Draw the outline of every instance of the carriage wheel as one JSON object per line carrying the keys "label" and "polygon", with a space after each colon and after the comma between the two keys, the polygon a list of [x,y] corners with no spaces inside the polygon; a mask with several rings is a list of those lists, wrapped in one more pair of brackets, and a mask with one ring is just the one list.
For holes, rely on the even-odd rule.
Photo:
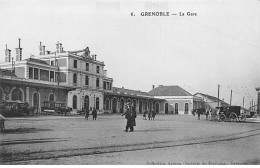
{"label": "carriage wheel", "polygon": [[246,115],[245,114],[241,114],[239,118],[239,121],[244,122],[246,121]]}
{"label": "carriage wheel", "polygon": [[233,111],[230,115],[230,117],[229,117],[231,122],[236,122],[237,120],[237,116]]}
{"label": "carriage wheel", "polygon": [[226,121],[226,116],[223,114],[222,113],[219,117],[219,121],[222,122]]}

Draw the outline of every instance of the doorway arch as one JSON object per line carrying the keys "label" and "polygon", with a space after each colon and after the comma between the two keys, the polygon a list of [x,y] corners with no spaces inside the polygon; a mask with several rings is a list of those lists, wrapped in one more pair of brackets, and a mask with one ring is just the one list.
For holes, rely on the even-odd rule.
{"label": "doorway arch", "polygon": [[72,101],[73,107],[73,109],[77,109],[77,96],[75,94],[73,97],[73,103]]}
{"label": "doorway arch", "polygon": [[117,109],[117,99],[115,98],[113,98],[112,105],[112,109],[113,113],[116,113]]}
{"label": "doorway arch", "polygon": [[175,114],[178,114],[178,103],[175,103]]}
{"label": "doorway arch", "polygon": [[110,110],[109,106],[109,102],[110,104],[108,97],[105,102],[105,110]]}
{"label": "doorway arch", "polygon": [[159,103],[156,103],[155,106],[155,110],[158,115],[159,112]]}
{"label": "doorway arch", "polygon": [[120,113],[123,113],[124,111],[124,100],[122,99],[120,99]]}
{"label": "doorway arch", "polygon": [[139,113],[142,113],[142,100],[140,100],[139,105]]}
{"label": "doorway arch", "polygon": [[165,103],[165,114],[168,114],[168,103]]}

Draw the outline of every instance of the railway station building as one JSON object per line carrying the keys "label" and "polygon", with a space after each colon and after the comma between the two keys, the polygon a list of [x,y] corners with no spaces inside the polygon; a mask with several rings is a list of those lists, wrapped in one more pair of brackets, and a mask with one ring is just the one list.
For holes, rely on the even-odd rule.
{"label": "railway station building", "polygon": [[22,50],[19,38],[19,44],[15,51],[15,61],[11,56],[11,51],[6,45],[5,52],[5,62],[0,63],[0,100],[27,102],[36,109],[36,113],[41,113],[41,107],[43,102],[48,101],[63,102],[68,106],[72,108],[72,112],[76,113],[86,108],[96,108],[99,113],[121,113],[125,112],[125,104],[129,102],[133,103],[133,109],[138,113],[142,113],[145,111],[150,111],[154,109],[156,113],[169,114],[192,114],[192,110],[202,106],[202,98],[193,95],[178,86],[165,86],[161,85],[148,92],[144,92],[140,91],[116,87],[113,86],[113,78],[107,76],[107,71],[104,62],[97,60],[97,55],[93,54],[91,55],[88,47],[80,50],[70,51],[64,51],[62,43],[57,42],[55,51],[48,51],[42,43],[39,44],[39,54],[34,56],[32,54],[28,59],[23,59]]}
{"label": "railway station building", "polygon": [[19,44],[16,50],[15,61],[11,56],[11,50],[6,47],[5,52],[5,62],[0,63],[0,100],[8,100],[24,102],[28,102],[29,106],[33,106],[40,114],[42,102],[47,101],[54,101],[65,102],[67,106],[71,107],[74,112],[80,111],[85,108],[96,108],[99,113],[121,113],[125,111],[124,105],[128,102],[132,102],[137,112],[142,113],[143,111],[150,110],[156,107],[157,113],[160,112],[159,108],[162,101],[161,99],[156,99],[144,92],[120,88],[113,87],[113,79],[107,76],[107,70],[104,69],[105,63],[97,60],[97,55],[90,55],[90,51],[88,47],[82,50],[70,51],[65,51],[60,42],[57,42],[55,51],[51,52],[46,50],[45,46],[40,43],[39,48],[39,54],[23,60],[22,50],[19,38]]}
{"label": "railway station building", "polygon": [[153,98],[157,98],[164,99],[165,101],[163,105],[164,113],[167,114],[169,113],[174,114],[192,114],[193,109],[201,108],[202,106],[202,98],[195,96],[185,90],[179,86],[175,85],[171,86],[167,86],[159,85],[158,87],[154,88],[154,85],[152,90],[148,92],[149,94],[150,95],[155,97]]}

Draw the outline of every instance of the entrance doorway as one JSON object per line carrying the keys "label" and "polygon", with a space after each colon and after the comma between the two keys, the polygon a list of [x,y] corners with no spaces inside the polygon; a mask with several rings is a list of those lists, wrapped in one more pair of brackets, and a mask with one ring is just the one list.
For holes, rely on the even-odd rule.
{"label": "entrance doorway", "polygon": [[168,114],[168,103],[165,103],[165,114]]}
{"label": "entrance doorway", "polygon": [[113,113],[116,113],[117,105],[117,99],[115,98],[113,98],[112,105],[112,109]]}

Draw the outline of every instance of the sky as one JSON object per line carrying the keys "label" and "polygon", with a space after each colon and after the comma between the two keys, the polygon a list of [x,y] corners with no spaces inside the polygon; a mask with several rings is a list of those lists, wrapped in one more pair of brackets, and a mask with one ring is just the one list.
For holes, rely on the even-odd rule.
{"label": "sky", "polygon": [[[232,104],[242,106],[243,98],[245,107],[249,107],[252,100],[256,103],[257,97],[256,87],[260,87],[260,0],[254,0],[183,0],[161,1],[155,0],[137,1],[133,0],[119,1],[89,0],[91,1],[79,0],[0,0],[0,62],[4,62],[4,52],[6,43],[14,56],[16,47],[18,47],[18,38],[21,38],[21,46],[23,50],[23,59],[39,54],[38,47],[40,42],[46,46],[46,50],[54,51],[57,41],[62,43],[65,51],[79,50],[88,46],[92,54],[97,54],[97,60],[104,61],[108,76],[113,78],[115,87],[122,87],[135,90],[150,91],[153,85],[178,85],[192,94],[199,92],[217,97],[219,83],[220,87],[220,98],[229,103],[232,89]],[[162,16],[141,16],[141,12],[167,12],[178,15]],[[187,16],[187,12],[196,13],[196,16]],[[186,15],[180,17],[180,12]]]}

